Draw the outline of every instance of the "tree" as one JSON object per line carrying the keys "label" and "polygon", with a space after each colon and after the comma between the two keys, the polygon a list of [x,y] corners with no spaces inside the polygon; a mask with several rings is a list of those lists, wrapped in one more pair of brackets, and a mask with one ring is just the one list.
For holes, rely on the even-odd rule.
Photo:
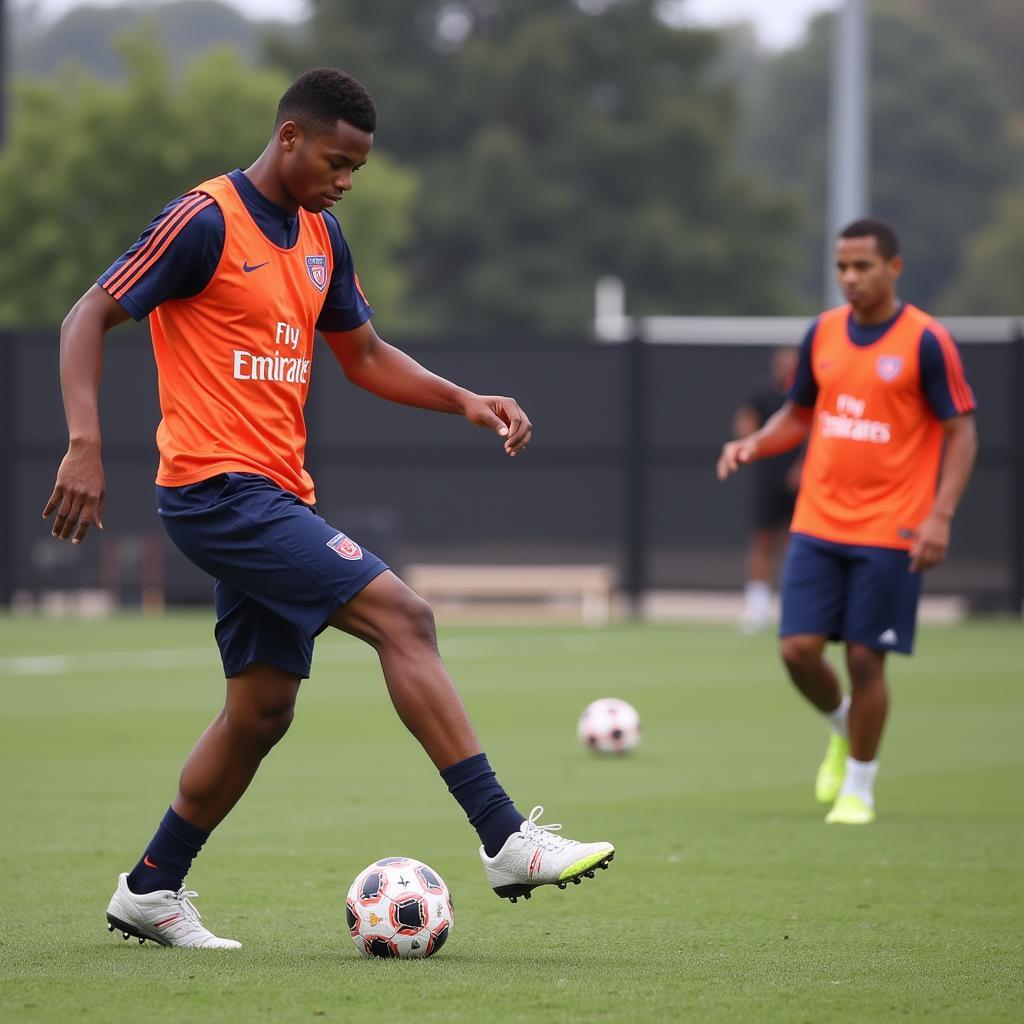
{"label": "tree", "polygon": [[901,0],[965,41],[969,41],[992,67],[1014,106],[1019,123],[1024,117],[1024,64],[1021,60],[1021,42],[1024,38],[1024,5],[1018,0],[971,0],[970,4],[959,0]]}
{"label": "tree", "polygon": [[75,62],[106,78],[117,78],[125,72],[116,41],[125,30],[138,30],[142,22],[149,22],[162,42],[172,66],[178,70],[196,56],[209,50],[230,47],[252,66],[261,52],[264,34],[291,31],[291,26],[259,24],[218,0],[174,0],[144,5],[124,2],[115,7],[73,6],[62,16],[51,22],[42,17],[38,5],[7,4],[13,43],[10,54],[13,72],[52,76],[66,63]]}
{"label": "tree", "polygon": [[735,169],[738,106],[731,86],[713,78],[719,43],[716,33],[672,28],[659,18],[656,0],[462,0],[379,0],[374,5],[316,0],[308,43],[297,52],[283,53],[292,70],[326,62],[344,67],[363,79],[376,96],[382,117],[376,144],[422,172],[424,200],[416,211],[417,245],[407,253],[416,306],[435,324],[581,331],[590,322],[595,278],[610,271],[625,278],[631,312],[774,313],[792,309],[793,261],[785,240],[795,232],[796,208]]}
{"label": "tree", "polygon": [[[104,82],[89,72],[67,68],[55,80],[20,78],[16,83],[10,140],[0,156],[0,234],[11,241],[0,260],[0,321],[5,325],[55,325],[96,277],[122,253],[166,202],[204,179],[256,158],[269,137],[278,99],[288,83],[279,72],[248,70],[231,51],[212,52],[189,65],[180,84],[171,77],[163,52],[146,31],[125,36],[120,45],[127,73],[123,82]],[[344,226],[370,296],[386,316],[389,309],[399,315],[406,283],[393,254],[406,240],[409,228],[408,211],[417,186],[414,176],[387,159],[374,159],[373,172],[365,172],[344,211]]]}
{"label": "tree", "polygon": [[1020,315],[1024,310],[1024,297],[1021,290],[1021,269],[1024,265],[1024,186],[1003,194],[991,223],[974,237],[966,248],[961,272],[939,307],[942,312],[952,315]]}
{"label": "tree", "polygon": [[[996,195],[1020,170],[1020,154],[1013,137],[1009,106],[976,53],[927,19],[882,5],[872,17],[871,144],[872,211],[893,222],[903,240],[909,262],[902,289],[914,301],[926,306],[935,303],[956,274],[965,241],[991,218]],[[779,185],[805,191],[812,217],[804,242],[804,282],[811,302],[821,294],[824,244],[823,212],[826,207],[826,166],[831,14],[816,19],[805,46],[777,58],[769,73],[769,83],[750,117],[752,162]]]}

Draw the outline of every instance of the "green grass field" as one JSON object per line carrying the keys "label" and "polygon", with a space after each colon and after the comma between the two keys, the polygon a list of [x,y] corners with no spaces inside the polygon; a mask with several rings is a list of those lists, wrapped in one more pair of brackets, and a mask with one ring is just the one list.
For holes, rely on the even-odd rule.
{"label": "green grass field", "polygon": [[[785,683],[771,637],[741,638],[728,628],[622,626],[600,631],[565,629],[442,630],[442,645],[498,774],[524,812],[537,802],[575,838],[611,838],[618,850],[610,870],[564,892],[548,887],[514,906],[490,893],[476,855],[477,839],[426,758],[393,714],[371,652],[343,636],[323,637],[292,728],[237,809],[212,837],[190,876],[206,924],[245,943],[240,953],[171,950],[124,941],[105,930],[104,911],[118,872],[133,865],[172,796],[181,760],[218,707],[222,688],[208,614],[85,623],[0,619],[2,841],[0,845],[0,1017],[6,1021],[530,1021],[1006,1022],[1024,1020],[1024,628],[1008,622],[923,630],[916,658],[892,660],[893,708],[877,789],[879,822],[864,829],[826,827],[810,792],[826,729]],[[456,916],[452,939],[428,961],[369,961],[359,956],[344,927],[343,899],[351,878],[370,861],[396,852],[420,858],[442,873],[454,893]],[[645,740],[634,757],[611,761],[592,758],[575,741],[575,717],[590,699],[612,695],[634,702],[644,719]]]}

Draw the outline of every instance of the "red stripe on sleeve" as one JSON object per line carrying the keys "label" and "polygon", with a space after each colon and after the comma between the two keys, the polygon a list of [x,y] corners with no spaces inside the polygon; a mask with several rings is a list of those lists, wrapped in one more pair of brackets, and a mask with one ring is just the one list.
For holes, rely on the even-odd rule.
{"label": "red stripe on sleeve", "polygon": [[114,274],[103,286],[114,299],[120,299],[159,258],[184,226],[191,220],[194,215],[214,202],[212,198],[202,193],[196,193],[187,198],[172,211],[143,247]]}
{"label": "red stripe on sleeve", "polygon": [[961,359],[955,344],[946,329],[939,324],[933,323],[931,327],[932,332],[939,342],[945,363],[947,383],[957,411],[961,415],[972,411],[977,405],[964,373]]}
{"label": "red stripe on sleeve", "polygon": [[158,240],[161,235],[181,212],[186,209],[200,197],[201,193],[190,193],[182,197],[182,201],[175,207],[170,212],[143,246],[118,269],[106,283],[104,287],[108,289],[116,288],[125,275],[129,273],[138,260],[143,259],[154,244],[158,244]]}

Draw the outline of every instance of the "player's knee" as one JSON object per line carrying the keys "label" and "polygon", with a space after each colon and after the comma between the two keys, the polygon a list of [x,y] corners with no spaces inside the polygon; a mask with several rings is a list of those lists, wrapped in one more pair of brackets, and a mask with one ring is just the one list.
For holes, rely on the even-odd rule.
{"label": "player's knee", "polygon": [[779,649],[781,658],[788,668],[792,670],[797,670],[811,668],[820,659],[822,648],[820,643],[816,638],[805,636],[785,636],[780,639]]}
{"label": "player's knee", "polygon": [[411,590],[407,590],[396,609],[400,628],[404,638],[415,643],[421,643],[436,648],[436,625],[433,611],[429,603]]}
{"label": "player's knee", "polygon": [[294,718],[294,704],[282,708],[264,713],[260,718],[257,726],[256,737],[257,743],[265,752],[269,752],[277,742],[281,740],[290,727]]}
{"label": "player's knee", "polygon": [[229,720],[234,732],[239,733],[244,736],[246,742],[264,754],[270,751],[283,737],[288,730],[294,718],[294,702],[253,709],[243,713],[230,716]]}
{"label": "player's knee", "polygon": [[849,645],[847,652],[847,664],[851,682],[854,687],[864,688],[876,685],[884,685],[883,658],[879,653],[867,647],[859,645]]}

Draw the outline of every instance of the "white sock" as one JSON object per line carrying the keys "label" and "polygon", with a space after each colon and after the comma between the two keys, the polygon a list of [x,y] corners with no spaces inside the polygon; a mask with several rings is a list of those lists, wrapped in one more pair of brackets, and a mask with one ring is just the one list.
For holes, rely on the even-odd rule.
{"label": "white sock", "polygon": [[746,583],[744,592],[745,598],[745,604],[744,617],[749,620],[760,622],[766,620],[770,611],[772,592],[770,584],[765,581],[753,580]]}
{"label": "white sock", "polygon": [[851,699],[849,695],[844,694],[838,707],[831,712],[826,712],[825,714],[829,721],[833,732],[843,737],[848,737],[848,730],[847,725],[849,709],[851,704]]}
{"label": "white sock", "polygon": [[846,773],[840,796],[853,795],[861,798],[868,807],[874,807],[873,788],[874,782],[878,769],[878,759],[864,763],[849,756],[846,761]]}

